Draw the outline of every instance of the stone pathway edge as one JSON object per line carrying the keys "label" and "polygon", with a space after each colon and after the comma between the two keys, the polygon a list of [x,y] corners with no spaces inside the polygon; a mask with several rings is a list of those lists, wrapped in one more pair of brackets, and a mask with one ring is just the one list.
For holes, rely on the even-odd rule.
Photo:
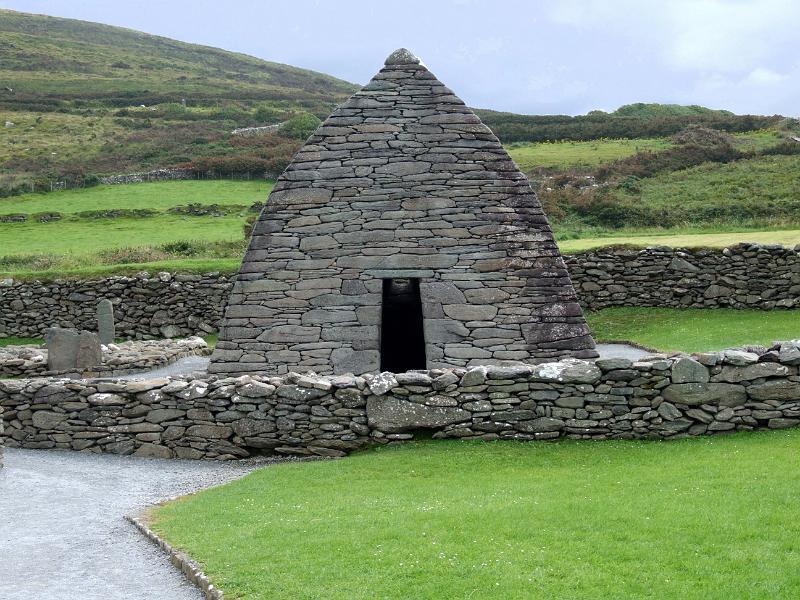
{"label": "stone pathway edge", "polygon": [[174,566],[178,568],[188,581],[200,589],[206,600],[224,600],[224,595],[222,591],[213,585],[207,575],[203,572],[198,563],[185,553],[174,548],[164,539],[146,525],[142,512],[139,516],[125,515],[125,519],[138,529],[144,536],[167,555]]}

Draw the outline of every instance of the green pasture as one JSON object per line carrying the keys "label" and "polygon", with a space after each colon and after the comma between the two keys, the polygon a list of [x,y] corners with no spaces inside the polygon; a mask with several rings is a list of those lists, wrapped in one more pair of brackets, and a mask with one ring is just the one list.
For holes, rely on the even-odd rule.
{"label": "green pasture", "polygon": [[268,466],[238,481],[166,504],[152,512],[152,526],[172,544],[190,554],[228,598],[247,600],[274,598],[349,600],[380,598],[637,599],[793,599],[800,595],[800,429],[657,442],[633,441],[536,443],[440,441],[379,448],[339,460]]}

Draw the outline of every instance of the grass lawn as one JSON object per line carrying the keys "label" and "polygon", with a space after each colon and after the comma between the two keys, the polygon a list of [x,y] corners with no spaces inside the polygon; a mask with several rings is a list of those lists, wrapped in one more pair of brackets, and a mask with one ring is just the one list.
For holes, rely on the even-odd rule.
{"label": "grass lawn", "polygon": [[177,206],[191,203],[248,206],[257,201],[265,202],[275,182],[263,180],[188,180],[184,181],[169,181],[122,185],[102,185],[94,187],[56,192],[27,194],[0,199],[0,214],[22,213],[27,214],[54,211],[65,214],[110,209],[145,209],[164,210]]}
{"label": "grass lawn", "polygon": [[540,167],[554,168],[583,167],[593,167],[635,154],[645,150],[662,150],[673,146],[666,138],[640,139],[606,139],[587,141],[568,141],[536,143],[532,142],[519,142],[506,145],[506,149],[522,171],[527,172]]}
{"label": "grass lawn", "polygon": [[718,309],[687,309],[618,307],[585,314],[596,340],[618,340],[631,341],[648,347],[666,351],[700,352],[717,350],[745,345],[760,345],[769,346],[775,341],[800,338],[800,311],[773,311]]}
{"label": "grass lawn", "polygon": [[176,241],[197,240],[209,242],[241,240],[243,236],[242,226],[244,219],[236,214],[219,217],[188,217],[176,215],[161,215],[156,217],[139,219],[133,218],[101,219],[90,221],[67,221],[47,223],[22,223],[0,224],[0,246],[2,254],[7,256],[37,254],[89,254],[96,251],[158,245]]}
{"label": "grass lawn", "polygon": [[40,345],[43,343],[43,339],[37,338],[8,337],[7,337],[5,338],[0,338],[0,347],[15,345],[22,345],[33,344]]}
{"label": "grass lawn", "polygon": [[228,598],[368,599],[375,598],[704,598],[797,598],[800,594],[800,429],[661,442],[579,442],[539,443],[446,441],[410,444],[367,451],[342,460],[280,465],[264,468],[236,482],[176,501],[153,511],[155,529],[201,562],[206,572]]}
{"label": "grass lawn", "polygon": [[[614,245],[627,245],[643,247],[659,245],[678,248],[711,247],[725,247],[744,242],[793,246],[800,243],[800,229],[753,231],[723,232],[714,231],[704,232],[693,229],[689,233],[664,230],[643,233],[627,232],[601,237],[559,240],[558,245],[563,253],[575,253],[596,248]],[[557,226],[554,233],[558,236]]]}

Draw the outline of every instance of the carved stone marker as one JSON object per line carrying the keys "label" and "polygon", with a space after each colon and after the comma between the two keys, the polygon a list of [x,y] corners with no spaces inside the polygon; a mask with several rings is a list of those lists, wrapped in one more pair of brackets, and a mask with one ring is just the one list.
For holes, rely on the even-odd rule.
{"label": "carved stone marker", "polygon": [[109,299],[100,299],[97,305],[97,314],[98,334],[101,344],[105,345],[112,344],[116,337],[114,317],[114,310],[113,305]]}
{"label": "carved stone marker", "polygon": [[45,335],[45,341],[48,352],[48,369],[52,371],[65,371],[78,368],[84,368],[96,366],[102,363],[102,351],[99,338],[96,334],[85,331],[79,333],[73,329],[49,328]]}
{"label": "carved stone marker", "polygon": [[80,369],[84,368],[93,367],[102,364],[102,352],[101,343],[98,335],[87,331],[82,331],[78,337],[78,347],[75,366]]}

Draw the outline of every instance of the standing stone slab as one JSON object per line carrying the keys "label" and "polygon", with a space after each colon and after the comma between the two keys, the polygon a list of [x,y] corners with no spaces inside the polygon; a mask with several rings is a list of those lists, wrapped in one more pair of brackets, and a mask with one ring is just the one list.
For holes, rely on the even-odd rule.
{"label": "standing stone slab", "polygon": [[209,371],[213,373],[280,374],[311,369],[319,373],[377,372],[402,338],[395,341],[381,320],[389,313],[386,279],[418,280],[423,332],[414,324],[414,336],[425,348],[413,354],[429,368],[549,362],[565,357],[590,358],[598,356],[567,271],[538,198],[492,131],[407,49],[394,51],[375,78],[343,104],[316,130],[278,180],[257,222],[225,315]]}
{"label": "standing stone slab", "polygon": [[105,345],[112,344],[116,337],[114,317],[114,310],[113,305],[109,299],[101,299],[97,305],[97,314],[98,334],[101,344]]}
{"label": "standing stone slab", "polygon": [[52,371],[64,371],[94,367],[102,364],[102,350],[99,338],[96,334],[87,331],[79,332],[70,329],[50,328],[45,335],[45,344],[48,350],[48,369]]}
{"label": "standing stone slab", "polygon": [[102,350],[100,340],[97,334],[88,331],[84,331],[79,334],[78,341],[78,350],[76,356],[76,362],[75,367],[79,369],[94,367],[102,364]]}
{"label": "standing stone slab", "polygon": [[45,336],[45,342],[48,352],[48,370],[55,371],[61,371],[75,368],[77,363],[77,359],[79,347],[79,335],[76,330],[56,328],[47,329]]}

